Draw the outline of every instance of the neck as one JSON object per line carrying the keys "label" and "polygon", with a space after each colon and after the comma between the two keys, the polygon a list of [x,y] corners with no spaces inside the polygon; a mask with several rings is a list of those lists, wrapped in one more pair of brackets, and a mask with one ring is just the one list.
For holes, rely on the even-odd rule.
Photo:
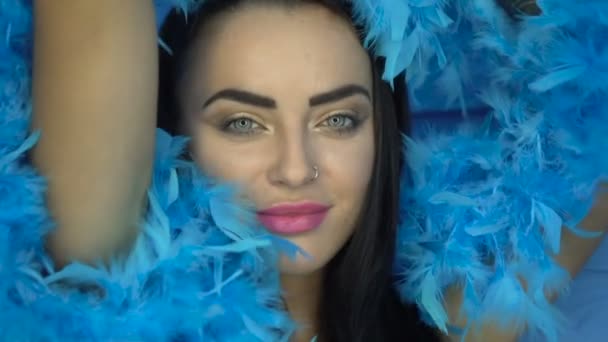
{"label": "neck", "polygon": [[299,327],[294,337],[294,342],[309,342],[318,333],[319,321],[319,310],[322,291],[323,275],[322,270],[312,274],[300,275],[281,274],[281,284],[284,291],[284,299],[290,315]]}

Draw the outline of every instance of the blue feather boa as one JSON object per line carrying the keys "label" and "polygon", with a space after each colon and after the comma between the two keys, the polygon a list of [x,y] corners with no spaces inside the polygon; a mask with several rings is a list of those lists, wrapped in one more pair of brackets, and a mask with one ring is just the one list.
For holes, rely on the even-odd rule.
{"label": "blue feather boa", "polygon": [[[608,31],[608,6],[604,1],[538,0],[543,14],[514,23],[489,0],[382,0],[354,1],[356,19],[367,27],[367,44],[388,61],[384,78],[389,81],[405,69],[415,110],[459,106],[464,110],[482,106],[489,109],[481,125],[463,125],[448,133],[429,132],[404,141],[409,172],[403,176],[401,217],[395,271],[402,299],[417,304],[428,322],[446,331],[447,318],[441,299],[444,288],[458,283],[465,288],[464,310],[474,323],[492,319],[505,324],[519,324],[541,332],[550,340],[556,340],[559,326],[558,314],[542,295],[547,288],[562,289],[567,283],[567,275],[550,256],[558,251],[562,225],[582,236],[591,236],[578,225],[592,206],[597,184],[608,177],[608,160],[600,154],[608,149],[608,76],[608,50],[603,43]],[[192,163],[177,159],[186,141],[158,132],[155,172],[148,196],[151,207],[142,225],[142,233],[129,257],[104,268],[73,264],[56,273],[41,243],[53,226],[44,204],[45,182],[25,161],[24,153],[36,143],[37,134],[29,134],[32,31],[31,0],[0,0],[0,180],[0,339],[9,341],[120,340],[170,341],[175,339],[217,341],[286,340],[296,327],[280,308],[280,290],[275,266],[278,242],[245,218],[247,211],[233,204],[231,188],[214,185],[203,177]],[[177,6],[186,11],[199,2],[183,0],[157,1],[158,6]],[[525,292],[517,278],[524,278],[529,286]]]}

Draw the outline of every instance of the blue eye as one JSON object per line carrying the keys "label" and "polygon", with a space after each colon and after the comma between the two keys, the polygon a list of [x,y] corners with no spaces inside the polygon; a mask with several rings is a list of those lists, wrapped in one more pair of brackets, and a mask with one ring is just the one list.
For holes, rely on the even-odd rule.
{"label": "blue eye", "polygon": [[355,130],[359,125],[359,120],[352,115],[346,114],[337,114],[329,117],[323,122],[322,126],[336,131],[343,132],[347,132]]}
{"label": "blue eye", "polygon": [[252,119],[245,117],[241,117],[230,120],[223,125],[223,130],[230,133],[234,134],[245,135],[250,134],[254,134],[262,127]]}

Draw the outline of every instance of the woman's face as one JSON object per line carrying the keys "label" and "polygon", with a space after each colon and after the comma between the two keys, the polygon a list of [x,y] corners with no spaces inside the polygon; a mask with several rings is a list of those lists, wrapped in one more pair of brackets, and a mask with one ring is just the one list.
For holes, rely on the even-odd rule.
{"label": "woman's face", "polygon": [[260,222],[272,233],[286,238],[300,247],[313,258],[281,259],[281,272],[289,274],[307,274],[319,270],[329,262],[352,235],[371,178],[374,159],[374,145],[371,65],[367,54],[360,44],[355,32],[346,20],[317,5],[302,5],[291,8],[250,6],[220,16],[205,25],[187,59],[187,71],[179,85],[180,102],[184,111],[186,132],[193,137],[193,155],[196,161],[209,176],[241,185],[247,198],[255,205]]}

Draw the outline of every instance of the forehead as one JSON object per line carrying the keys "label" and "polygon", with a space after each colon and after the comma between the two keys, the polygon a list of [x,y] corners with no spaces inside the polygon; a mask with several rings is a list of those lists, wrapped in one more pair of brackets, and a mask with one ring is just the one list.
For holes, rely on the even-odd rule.
{"label": "forehead", "polygon": [[262,6],[249,6],[221,16],[206,25],[190,50],[185,78],[186,88],[199,94],[216,91],[228,87],[238,87],[279,96],[283,94],[292,97],[298,94],[308,97],[310,94],[317,93],[345,84],[359,84],[365,87],[371,92],[372,77],[370,60],[365,50],[361,45],[354,29],[347,20],[318,5],[301,5],[290,8]]}

